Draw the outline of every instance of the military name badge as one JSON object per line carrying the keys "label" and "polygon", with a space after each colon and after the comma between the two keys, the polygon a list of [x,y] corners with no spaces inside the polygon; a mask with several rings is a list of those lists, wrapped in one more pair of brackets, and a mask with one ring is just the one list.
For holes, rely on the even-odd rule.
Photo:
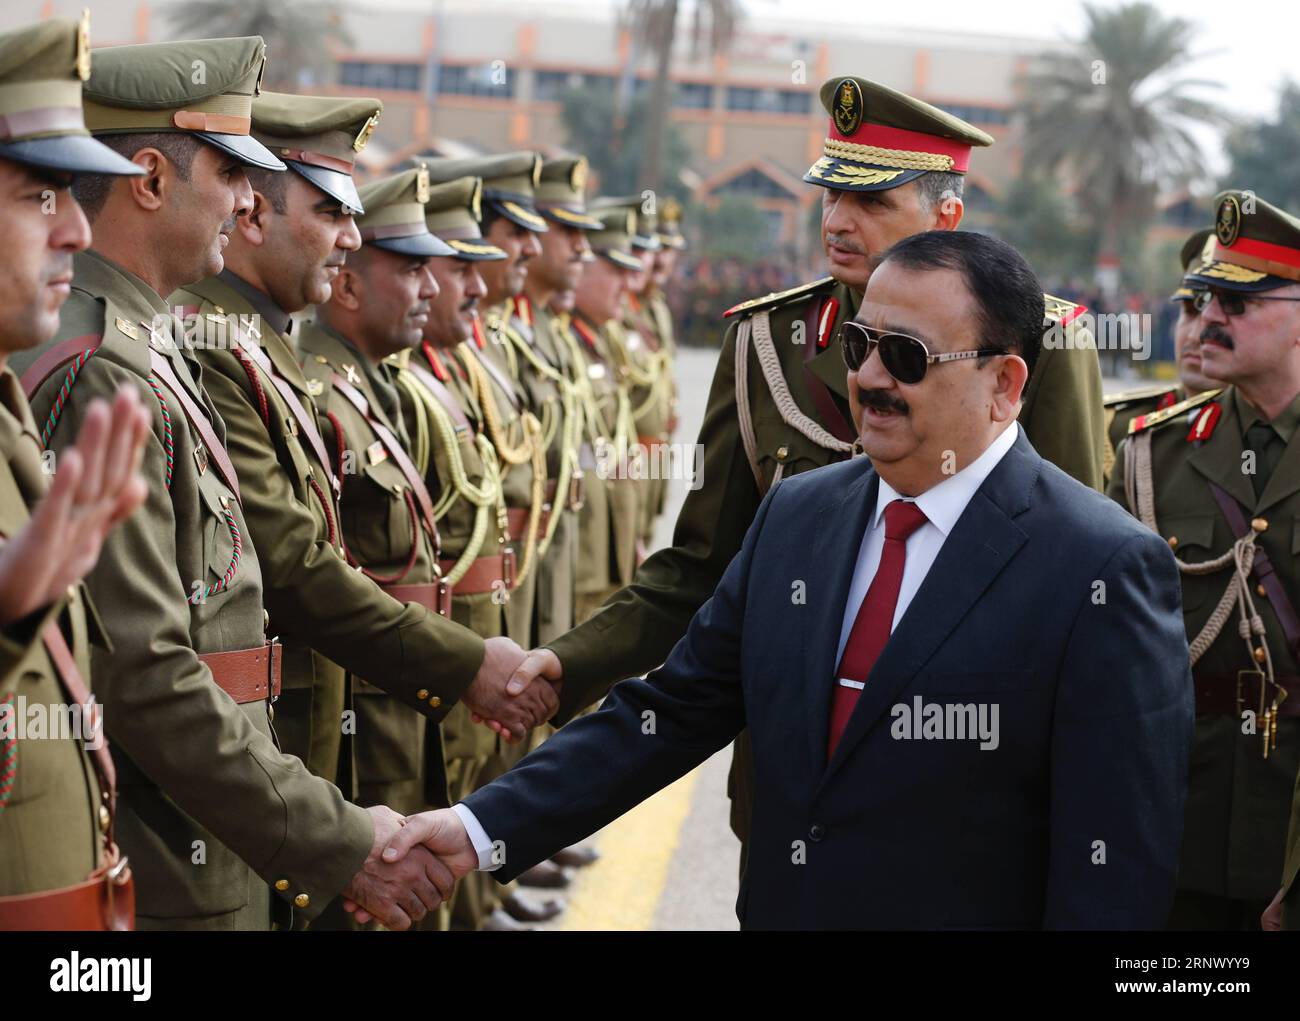
{"label": "military name badge", "polygon": [[861,124],[864,111],[864,103],[860,87],[856,81],[846,77],[837,88],[833,116],[837,130],[844,136],[849,137],[856,133]]}
{"label": "military name badge", "polygon": [[1229,195],[1224,198],[1220,204],[1216,215],[1215,232],[1219,244],[1226,248],[1232,246],[1238,238],[1241,222],[1241,211],[1239,202],[1235,196]]}

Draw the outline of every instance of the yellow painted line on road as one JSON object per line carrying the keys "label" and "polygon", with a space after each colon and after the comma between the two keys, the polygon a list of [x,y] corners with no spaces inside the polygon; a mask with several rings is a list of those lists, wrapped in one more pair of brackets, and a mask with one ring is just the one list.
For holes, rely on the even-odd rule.
{"label": "yellow painted line on road", "polygon": [[607,826],[592,839],[601,852],[600,860],[578,871],[569,895],[568,907],[556,928],[566,930],[641,931],[651,929],[683,825],[689,813],[697,771],[693,771]]}

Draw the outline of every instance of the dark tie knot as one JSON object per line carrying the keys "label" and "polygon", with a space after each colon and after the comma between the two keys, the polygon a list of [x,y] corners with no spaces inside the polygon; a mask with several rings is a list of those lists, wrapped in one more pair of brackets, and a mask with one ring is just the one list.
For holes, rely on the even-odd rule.
{"label": "dark tie knot", "polygon": [[886,539],[904,541],[928,520],[926,516],[916,503],[900,500],[894,500],[884,509]]}

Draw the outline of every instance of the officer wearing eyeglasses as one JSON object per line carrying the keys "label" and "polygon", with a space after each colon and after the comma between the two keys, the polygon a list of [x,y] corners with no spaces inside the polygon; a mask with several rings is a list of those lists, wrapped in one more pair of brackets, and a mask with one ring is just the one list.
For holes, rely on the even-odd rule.
{"label": "officer wearing eyeglasses", "polygon": [[[1171,915],[1171,928],[1253,929],[1281,884],[1300,752],[1300,626],[1294,602],[1300,594],[1300,273],[1300,220],[1248,192],[1230,191],[1218,195],[1213,247],[1207,260],[1186,277],[1198,313],[1201,371],[1223,387],[1134,420],[1120,449],[1108,493],[1166,539],[1180,563],[1185,624],[1191,650],[1197,712],[1177,898]],[[1298,866],[1292,838],[1291,883]]]}

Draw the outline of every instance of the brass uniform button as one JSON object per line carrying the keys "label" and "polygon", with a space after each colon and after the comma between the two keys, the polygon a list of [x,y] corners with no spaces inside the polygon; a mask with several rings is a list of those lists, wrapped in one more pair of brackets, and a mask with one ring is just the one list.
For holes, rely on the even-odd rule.
{"label": "brass uniform button", "polygon": [[269,627],[269,611],[264,609],[263,616],[263,628],[265,632]]}
{"label": "brass uniform button", "polygon": [[1269,524],[1267,520],[1261,517],[1252,519],[1251,525],[1255,532],[1261,533],[1267,530],[1269,526]]}
{"label": "brass uniform button", "polygon": [[1170,548],[1172,549],[1176,549],[1178,545],[1178,540],[1176,536],[1170,536],[1167,541]]}
{"label": "brass uniform button", "polygon": [[111,824],[111,817],[107,807],[101,805],[99,808],[99,825],[102,832],[108,832]]}
{"label": "brass uniform button", "polygon": [[294,897],[294,905],[300,909],[304,909],[310,906],[310,897],[305,893],[300,893]]}
{"label": "brass uniform button", "polygon": [[282,892],[286,891],[289,887],[289,881],[286,879],[278,879],[274,885],[276,890]]}
{"label": "brass uniform button", "polygon": [[1254,651],[1254,657],[1257,662],[1262,663],[1265,661],[1266,655],[1265,649],[1262,647],[1257,647]]}
{"label": "brass uniform button", "polygon": [[1257,594],[1261,597],[1267,597],[1267,591],[1264,585],[1262,583],[1257,586]]}
{"label": "brass uniform button", "polygon": [[778,461],[784,462],[788,456],[788,446],[782,445],[776,450],[776,457]]}
{"label": "brass uniform button", "polygon": [[433,708],[438,708],[441,704],[441,700],[439,696],[434,696],[430,698],[429,697],[428,702],[429,706]]}
{"label": "brass uniform button", "polygon": [[422,701],[429,698],[430,693],[427,688],[420,688],[416,694],[418,699]]}

